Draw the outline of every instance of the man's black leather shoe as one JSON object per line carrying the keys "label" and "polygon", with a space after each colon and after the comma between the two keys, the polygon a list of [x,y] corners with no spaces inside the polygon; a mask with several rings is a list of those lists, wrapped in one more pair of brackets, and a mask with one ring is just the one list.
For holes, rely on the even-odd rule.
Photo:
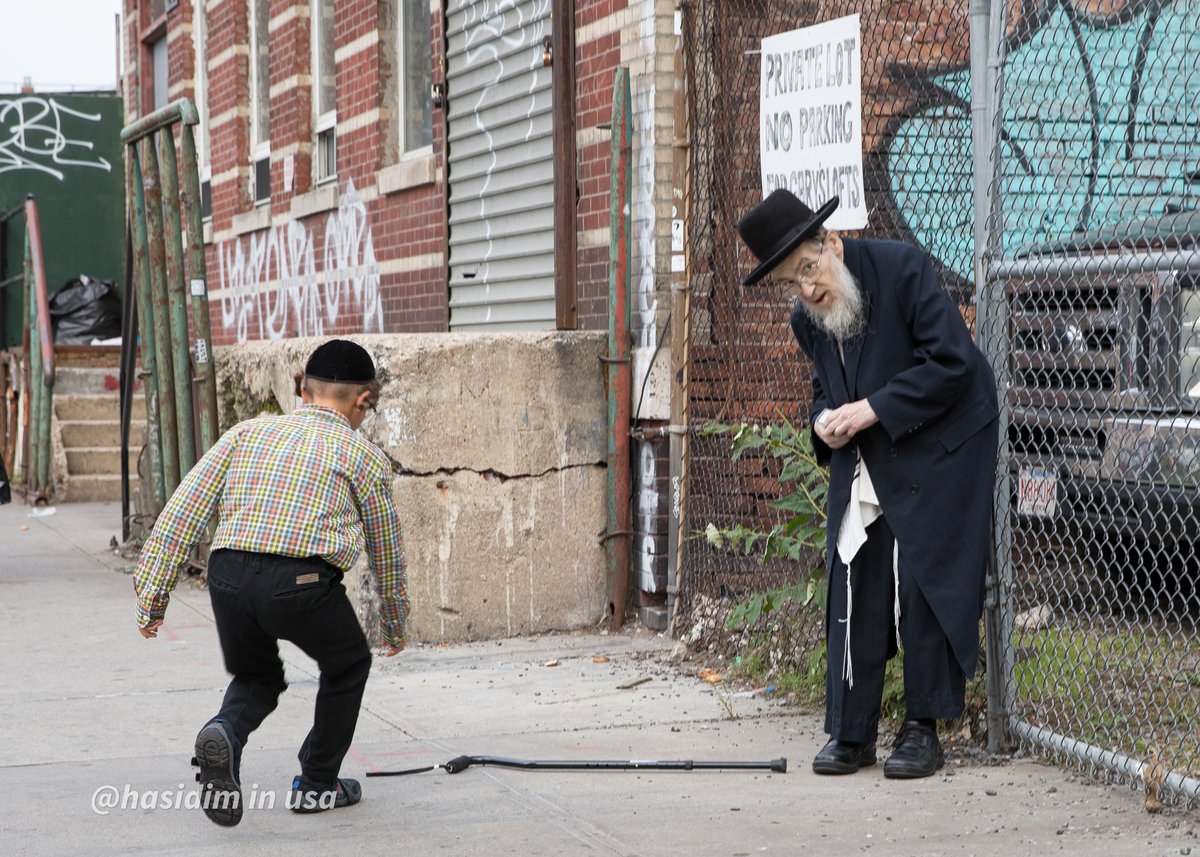
{"label": "man's black leather shoe", "polygon": [[829,741],[813,760],[812,768],[815,773],[826,775],[841,775],[854,773],[861,767],[868,767],[876,764],[876,752],[874,742],[845,742],[834,739]]}
{"label": "man's black leather shoe", "polygon": [[884,763],[884,777],[895,779],[911,779],[931,776],[944,765],[944,756],[935,728],[921,723],[915,720],[906,720],[897,736],[893,753]]}

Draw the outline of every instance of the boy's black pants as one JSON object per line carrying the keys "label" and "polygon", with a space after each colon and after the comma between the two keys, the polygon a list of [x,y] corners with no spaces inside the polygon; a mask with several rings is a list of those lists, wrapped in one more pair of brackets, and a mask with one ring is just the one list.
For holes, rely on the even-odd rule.
{"label": "boy's black pants", "polygon": [[319,557],[296,558],[234,550],[222,549],[213,552],[208,563],[208,586],[226,669],[233,675],[217,717],[229,725],[240,746],[277,706],[279,696],[287,688],[277,640],[290,640],[317,662],[320,672],[313,725],[298,754],[304,779],[317,786],[333,786],[353,737],[371,661],[370,649],[341,582],[344,573]]}

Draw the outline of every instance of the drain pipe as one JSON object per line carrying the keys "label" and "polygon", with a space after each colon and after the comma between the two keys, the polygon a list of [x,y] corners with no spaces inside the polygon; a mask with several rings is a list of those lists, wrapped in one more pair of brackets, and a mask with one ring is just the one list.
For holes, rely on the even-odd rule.
{"label": "drain pipe", "polygon": [[609,303],[609,331],[608,354],[605,358],[609,433],[607,463],[607,527],[603,539],[606,551],[609,593],[610,631],[623,626],[629,596],[631,487],[630,456],[631,395],[632,389],[630,357],[631,345],[629,331],[630,305],[631,178],[632,159],[630,86],[628,68],[620,67],[615,70],[611,127]]}

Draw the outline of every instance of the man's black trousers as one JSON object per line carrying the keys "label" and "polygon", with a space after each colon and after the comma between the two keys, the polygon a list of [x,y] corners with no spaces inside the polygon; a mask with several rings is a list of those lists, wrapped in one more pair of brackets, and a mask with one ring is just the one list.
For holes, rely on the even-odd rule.
{"label": "man's black trousers", "polygon": [[[897,652],[894,615],[893,534],[882,515],[867,528],[867,540],[852,561],[851,587],[852,606],[850,644],[852,659],[853,689],[843,677],[847,613],[846,566],[836,558],[829,579],[827,622],[827,666],[825,731],[838,740],[850,742],[874,741],[877,736],[886,663]],[[965,675],[933,611],[917,586],[903,572],[904,559],[901,555],[900,603],[901,609],[900,634],[904,649],[904,684],[907,719],[947,719],[961,716],[964,707]]]}
{"label": "man's black trousers", "polygon": [[208,586],[226,668],[233,676],[217,717],[230,725],[240,747],[277,705],[278,697],[287,688],[277,640],[289,640],[317,662],[320,672],[313,725],[300,750],[301,773],[308,782],[320,786],[333,786],[352,740],[371,663],[371,652],[341,581],[344,573],[319,557],[296,558],[226,549],[214,551],[208,563]]}

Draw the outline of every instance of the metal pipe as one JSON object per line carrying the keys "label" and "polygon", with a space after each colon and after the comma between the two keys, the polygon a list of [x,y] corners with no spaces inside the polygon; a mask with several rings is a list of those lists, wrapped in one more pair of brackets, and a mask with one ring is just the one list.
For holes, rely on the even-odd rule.
{"label": "metal pipe", "polygon": [[[27,220],[25,263],[29,287],[26,293],[29,315],[31,382],[32,393],[29,408],[31,452],[30,478],[26,488],[40,501],[49,500],[52,494],[50,469],[51,457],[51,401],[52,387],[45,382],[47,367],[46,362],[48,305],[44,291],[44,275],[39,279],[37,273],[40,260],[34,252],[38,237],[37,232]],[[53,351],[50,349],[49,371],[53,380]],[[32,213],[36,219],[36,209]]]}
{"label": "metal pipe", "polygon": [[166,127],[159,131],[159,150],[161,161],[162,214],[165,230],[166,285],[168,302],[174,397],[178,443],[179,469],[181,477],[191,470],[196,461],[195,435],[191,377],[188,343],[188,313],[184,266],[184,254],[180,212],[179,182],[172,127]]}
{"label": "metal pipe", "polygon": [[159,413],[161,449],[165,496],[169,497],[180,482],[177,417],[174,405],[174,390],[166,277],[166,266],[162,216],[160,175],[154,138],[148,137],[141,140],[143,181],[145,200],[145,209],[149,251],[147,256],[151,285],[149,310],[153,319]]}
{"label": "metal pipe", "polygon": [[689,116],[687,101],[686,52],[682,47],[683,29],[688,11],[686,7],[680,10],[678,39],[681,43],[674,60],[674,116],[673,175],[674,191],[682,197],[676,214],[684,226],[683,264],[677,267],[672,257],[671,316],[674,323],[671,334],[670,353],[671,364],[670,423],[664,430],[669,433],[668,462],[669,487],[668,544],[666,592],[667,631],[674,637],[677,615],[677,600],[686,545],[685,533],[687,431],[690,413],[689,400],[690,323],[689,248],[691,154]]}
{"label": "metal pipe", "polygon": [[40,490],[40,482],[42,450],[38,437],[38,424],[37,417],[40,412],[40,402],[43,385],[36,381],[42,370],[40,342],[40,332],[36,323],[37,313],[32,272],[31,238],[27,228],[25,236],[25,252],[24,256],[25,286],[24,298],[25,310],[25,331],[27,342],[26,357],[29,367],[28,403],[26,409],[26,418],[28,425],[26,436],[29,447],[27,477],[25,481],[26,492],[37,494]]}
{"label": "metal pipe", "polygon": [[607,362],[608,421],[609,425],[607,487],[608,522],[605,544],[610,592],[610,628],[616,630],[623,626],[629,592],[631,483],[630,464],[631,380],[629,323],[630,309],[631,181],[632,119],[628,68],[618,67],[614,75],[611,135],[610,198],[610,231],[609,352]]}
{"label": "metal pipe", "polygon": [[0,350],[5,350],[8,344],[7,335],[7,297],[4,291],[6,287],[23,280],[23,276],[15,275],[4,280],[4,275],[7,270],[8,260],[8,238],[7,219],[12,213],[23,210],[23,206],[14,209],[5,216],[0,216]]}
{"label": "metal pipe", "polygon": [[0,224],[4,224],[9,220],[25,211],[25,207],[24,203],[22,203],[0,214]]}
{"label": "metal pipe", "polygon": [[[1029,742],[1042,746],[1050,750],[1067,754],[1078,760],[1097,765],[1138,780],[1142,780],[1147,764],[1113,750],[1105,750],[1081,740],[1069,738],[1043,727],[1035,727],[1014,717],[1010,721],[1011,730]],[[1195,778],[1172,772],[1166,775],[1163,786],[1173,793],[1185,795],[1193,799],[1200,799],[1200,781]]]}
{"label": "metal pipe", "polygon": [[[553,156],[554,160],[554,222],[556,327],[560,330],[575,330],[578,326],[577,312],[578,298],[577,271],[577,166],[576,118],[574,109],[554,110]],[[577,103],[576,91],[575,38],[575,0],[553,0],[551,45],[553,61],[552,76],[552,100],[554,104],[573,105]]]}
{"label": "metal pipe", "polygon": [[1131,274],[1200,269],[1200,251],[1192,250],[1097,254],[1082,256],[1032,256],[1026,258],[994,262],[988,273],[988,278],[992,281],[1011,278],[1069,274]]}
{"label": "metal pipe", "polygon": [[56,375],[51,316],[50,316],[38,211],[31,193],[26,199],[26,234],[29,242],[35,303],[36,323],[33,328],[36,333],[35,351],[39,356],[39,367],[33,385],[37,392],[33,412],[33,440],[37,453],[33,485],[38,501],[49,501],[53,496],[52,467],[52,396]]}
{"label": "metal pipe", "polygon": [[131,165],[128,198],[132,207],[131,214],[134,267],[136,271],[136,305],[141,344],[141,356],[147,417],[146,432],[146,444],[149,458],[151,485],[156,514],[165,505],[166,496],[160,439],[158,379],[159,373],[156,357],[155,334],[151,304],[152,283],[150,274],[145,195],[141,169],[141,145],[133,145],[128,148]]}
{"label": "metal pipe", "polygon": [[32,194],[29,194],[25,202],[26,220],[26,230],[31,257],[36,299],[38,330],[41,338],[42,378],[46,387],[53,387],[55,380],[55,361],[46,282],[37,206]]}
{"label": "metal pipe", "polygon": [[[988,355],[992,339],[990,321],[992,316],[985,270],[989,247],[989,216],[991,212],[995,171],[992,125],[994,119],[988,63],[990,55],[990,0],[969,0],[973,194],[973,267],[975,278],[975,342],[981,351]],[[985,579],[984,622],[989,749],[996,753],[1007,743],[1004,734],[1005,712],[1002,701],[1007,678],[1000,655],[1004,647],[1002,612],[1003,608],[997,562],[998,530],[992,525]]]}
{"label": "metal pipe", "polygon": [[194,363],[194,382],[199,385],[198,395],[200,426],[200,455],[212,447],[218,436],[218,418],[215,364],[212,357],[210,314],[207,288],[198,163],[192,127],[186,123],[181,126],[181,144],[182,162],[180,188],[182,208],[186,219],[187,246],[186,265],[191,302],[192,318],[196,338],[192,355]]}
{"label": "metal pipe", "polygon": [[122,543],[130,539],[130,512],[131,504],[129,462],[129,440],[132,418],[132,401],[135,384],[136,368],[136,345],[137,329],[136,318],[137,298],[133,275],[132,230],[127,219],[125,250],[125,300],[122,307],[122,344],[119,367],[119,413],[122,526]]}
{"label": "metal pipe", "polygon": [[[972,19],[976,30],[985,27],[986,50],[973,57],[972,75],[980,77],[984,113],[976,138],[986,146],[987,183],[984,198],[976,201],[976,219],[985,222],[984,245],[976,247],[977,332],[983,331],[982,348],[995,372],[999,390],[1008,389],[1010,371],[1009,307],[1001,290],[993,288],[989,267],[1003,255],[1003,194],[998,191],[999,171],[1003,77],[1001,71],[1007,32],[1004,2],[985,2],[976,10],[987,15]],[[1012,489],[1010,473],[1003,454],[998,459],[993,505],[992,542],[989,552],[985,596],[986,674],[988,698],[988,748],[995,753],[1012,747],[1015,739],[1006,727],[1009,713],[1014,710],[1015,698],[1013,651],[1014,620],[1011,596],[1014,578],[1008,510],[1009,498]],[[998,434],[1002,450],[1007,450],[1010,405],[1006,396],[999,397]]]}
{"label": "metal pipe", "polygon": [[163,128],[179,122],[189,125],[199,124],[199,114],[193,104],[186,98],[181,98],[143,117],[123,128],[119,139],[126,145],[137,142]]}
{"label": "metal pipe", "polygon": [[987,323],[987,301],[984,286],[983,263],[988,241],[988,217],[990,212],[994,177],[991,142],[992,138],[987,65],[988,55],[988,17],[990,0],[969,0],[970,30],[970,60],[972,139],[973,199],[973,245],[976,303],[976,343],[986,353]]}

